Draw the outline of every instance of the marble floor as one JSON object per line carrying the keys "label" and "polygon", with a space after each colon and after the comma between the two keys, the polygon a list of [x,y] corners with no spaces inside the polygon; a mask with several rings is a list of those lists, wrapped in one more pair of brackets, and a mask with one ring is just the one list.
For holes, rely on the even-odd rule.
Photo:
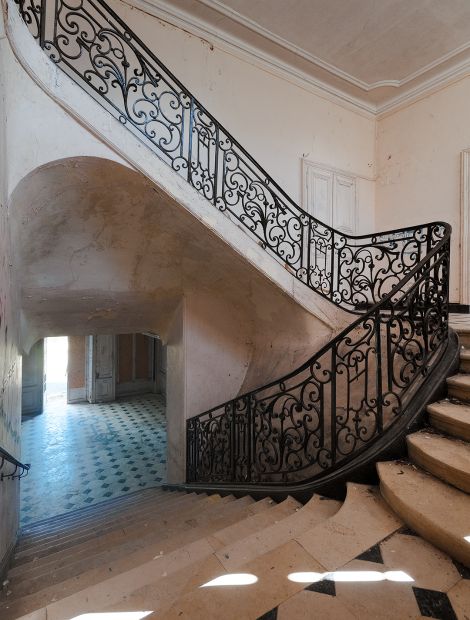
{"label": "marble floor", "polygon": [[111,403],[92,404],[84,403],[69,405],[62,399],[49,399],[42,415],[23,419],[22,427],[22,461],[31,464],[30,474],[21,480],[21,526],[55,515],[65,513],[109,499],[161,484],[166,478],[166,424],[164,400],[160,395],[148,394],[128,398]]}
{"label": "marble floor", "polygon": [[470,620],[470,570],[425,541],[407,527],[402,528],[337,570],[317,577],[318,581],[312,583],[256,620],[308,620],[318,618],[326,620],[414,620],[429,618],[437,620]]}

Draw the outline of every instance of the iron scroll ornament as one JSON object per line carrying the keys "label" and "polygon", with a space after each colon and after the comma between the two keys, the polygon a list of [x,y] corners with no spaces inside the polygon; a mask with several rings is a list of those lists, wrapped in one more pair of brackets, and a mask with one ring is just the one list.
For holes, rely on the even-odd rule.
{"label": "iron scroll ornament", "polygon": [[217,209],[243,226],[246,232],[305,285],[348,312],[360,315],[349,327],[300,367],[285,377],[187,420],[187,482],[268,484],[289,483],[315,479],[357,457],[393,427],[444,351],[447,337],[450,226],[439,222],[368,235],[349,236],[319,221],[295,204],[271,177],[140,40],[103,0],[15,0],[25,23],[48,56],[56,64]]}
{"label": "iron scroll ornament", "polygon": [[227,402],[187,421],[187,483],[258,485],[273,485],[312,482],[350,462],[392,429],[445,351],[448,337],[448,288],[450,241],[450,226],[443,225],[445,233],[440,243],[385,298],[353,323],[297,370],[278,380]]}
{"label": "iron scroll ornament", "polygon": [[244,227],[245,231],[305,285],[345,310],[358,315],[379,301],[411,271],[440,239],[441,225],[437,223],[362,236],[347,235],[321,222],[300,208],[224,127],[206,109],[103,0],[15,0],[25,22],[49,58],[104,107],[216,208]]}

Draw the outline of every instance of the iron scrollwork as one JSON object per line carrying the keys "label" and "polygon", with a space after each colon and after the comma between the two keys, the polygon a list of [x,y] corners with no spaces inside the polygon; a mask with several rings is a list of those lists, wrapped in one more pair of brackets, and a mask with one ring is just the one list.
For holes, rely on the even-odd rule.
{"label": "iron scrollwork", "polygon": [[15,0],[27,27],[53,61],[217,209],[244,226],[245,230],[304,284],[348,312],[360,315],[351,325],[303,365],[285,377],[187,420],[187,481],[276,484],[313,480],[346,464],[393,427],[444,351],[447,337],[450,226],[439,222],[370,235],[350,236],[324,224],[297,206],[270,176],[102,0]]}
{"label": "iron scrollwork", "polygon": [[439,240],[440,224],[406,228],[376,235],[352,236],[340,232],[314,218],[295,203],[271,177],[127,26],[119,16],[102,0],[15,0],[26,23],[50,58],[54,62],[123,124],[215,207],[237,222],[300,281],[347,311],[358,314],[379,301],[411,271]]}

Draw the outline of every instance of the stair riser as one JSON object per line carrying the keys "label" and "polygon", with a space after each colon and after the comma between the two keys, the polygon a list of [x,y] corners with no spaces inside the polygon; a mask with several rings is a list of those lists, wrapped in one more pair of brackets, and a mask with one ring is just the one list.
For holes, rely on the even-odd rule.
{"label": "stair riser", "polygon": [[26,538],[42,531],[52,531],[56,527],[60,527],[65,523],[71,523],[79,519],[84,519],[95,513],[98,506],[100,506],[103,514],[111,514],[129,507],[145,502],[150,498],[175,496],[179,493],[171,491],[164,491],[159,488],[153,488],[146,491],[139,492],[109,500],[104,501],[94,505],[58,515],[30,524],[21,529],[22,537]]}
{"label": "stair riser", "polygon": [[458,332],[459,344],[464,347],[470,349],[470,332]]}
{"label": "stair riser", "polygon": [[77,540],[81,537],[86,537],[95,536],[107,531],[118,528],[132,519],[139,521],[145,520],[148,515],[155,515],[169,510],[174,506],[185,505],[190,502],[201,500],[206,496],[202,495],[197,498],[193,495],[168,498],[165,502],[152,501],[131,511],[118,516],[114,515],[115,519],[110,518],[102,520],[98,518],[93,521],[88,521],[81,527],[77,524],[73,529],[65,528],[60,532],[51,536],[38,537],[31,541],[26,545],[19,546],[15,554],[15,559],[35,554],[46,548],[54,547],[67,544],[75,539]]}
{"label": "stair riser", "polygon": [[36,558],[36,560],[60,553],[73,553],[84,545],[92,546],[106,537],[129,535],[133,532],[141,532],[146,522],[147,528],[156,523],[161,523],[172,518],[174,514],[185,514],[190,511],[194,511],[204,502],[204,498],[175,502],[170,506],[165,506],[160,509],[152,509],[142,515],[136,515],[135,519],[129,518],[117,527],[104,528],[96,532],[92,531],[51,544],[47,543],[21,553],[14,557],[13,564],[14,569],[18,568],[19,573],[24,565]]}
{"label": "stair riser", "polygon": [[410,442],[408,442],[408,452],[410,459],[418,466],[451,485],[470,494],[470,475],[466,472],[449,466],[430,456],[423,451],[419,449]]}
{"label": "stair riser", "polygon": [[448,393],[449,397],[457,399],[463,402],[470,403],[470,390],[463,387],[449,384],[448,387]]}
{"label": "stair riser", "polygon": [[470,425],[466,424],[460,424],[454,421],[449,421],[439,416],[436,416],[431,413],[429,415],[429,421],[432,426],[438,430],[443,432],[453,437],[467,441],[470,441]]}
{"label": "stair riser", "polygon": [[[102,553],[111,548],[134,543],[138,546],[141,539],[152,539],[156,541],[172,528],[184,529],[190,527],[188,521],[201,518],[212,511],[217,505],[217,511],[221,513],[225,507],[223,499],[216,503],[201,502],[187,507],[178,507],[175,512],[153,520],[149,520],[146,527],[136,526],[132,523],[128,523],[126,529],[122,529],[46,555],[36,560],[24,565],[14,567],[9,573],[11,578],[15,580],[16,585],[35,576],[39,576],[52,571],[60,571],[69,565],[77,563],[82,560],[89,560],[95,554]],[[250,505],[251,498],[246,498],[242,500],[226,502],[235,512],[238,508],[237,503],[241,508]]]}
{"label": "stair riser", "polygon": [[[165,555],[185,544],[195,541],[215,530],[213,523],[217,523],[223,520],[233,523],[250,515],[248,506],[233,509],[233,514],[220,515],[220,511],[213,506],[211,512],[205,515],[201,515],[201,522],[197,528],[191,528],[186,524],[182,524],[172,530],[163,531],[159,541],[155,535],[150,534],[144,539],[111,548],[94,556],[90,554],[71,565],[67,565],[62,568],[46,567],[46,572],[38,575],[33,574],[25,581],[16,583],[12,582],[12,601],[24,596],[32,596],[55,583],[63,596],[65,587],[67,594],[77,591],[82,574],[85,578],[90,570],[101,575],[99,581],[115,575],[130,569],[141,563],[151,560],[163,550]],[[71,582],[64,586],[60,584],[67,580]],[[112,573],[108,570],[112,565]]]}
{"label": "stair riser", "polygon": [[122,506],[120,505],[109,507],[105,504],[100,503],[96,504],[86,513],[82,513],[82,510],[75,511],[61,516],[56,519],[48,527],[47,523],[43,523],[33,531],[22,530],[21,545],[25,546],[42,537],[51,537],[61,533],[64,529],[69,531],[75,527],[81,527],[86,524],[99,523],[114,518],[119,515],[131,514],[137,510],[150,504],[158,503],[160,500],[169,501],[177,497],[177,493],[169,493],[162,496],[162,494],[150,495],[144,499],[137,502],[127,502]]}
{"label": "stair riser", "polygon": [[464,373],[470,374],[470,359],[462,359],[461,357],[460,362],[460,371]]}

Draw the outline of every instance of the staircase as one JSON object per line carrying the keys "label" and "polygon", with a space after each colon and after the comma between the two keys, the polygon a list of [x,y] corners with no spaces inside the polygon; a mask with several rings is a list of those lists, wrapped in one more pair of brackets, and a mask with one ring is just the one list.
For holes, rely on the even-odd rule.
{"label": "staircase", "polygon": [[460,373],[447,379],[448,398],[427,406],[429,426],[407,437],[408,461],[380,462],[377,467],[382,495],[392,508],[409,527],[465,565],[470,567],[470,378],[468,362],[470,355],[468,333],[466,329],[457,328],[462,346],[460,353]]}
{"label": "staircase", "polygon": [[[315,494],[304,506],[290,497],[279,503],[267,498],[257,501],[248,496],[238,499],[232,496],[186,494],[153,489],[46,520],[24,529],[18,544],[0,607],[1,620],[67,620],[86,613],[141,610],[151,612],[148,618],[219,618],[222,610],[226,620],[311,617],[313,611],[323,618],[417,618],[424,608],[426,598],[422,593],[446,596],[430,586],[422,566],[424,556],[430,557],[430,570],[437,560],[446,564],[445,579],[458,589],[462,583],[460,571],[444,555],[403,530],[403,522],[387,507],[376,487],[349,484],[344,504]],[[384,598],[363,584],[360,597],[353,597],[346,576],[356,570],[368,571],[373,580],[385,579],[400,592],[400,599],[393,607],[394,616],[387,616]],[[201,587],[215,579],[241,573],[257,580],[249,585]],[[417,565],[402,553],[403,542],[417,547]]]}
{"label": "staircase", "polygon": [[[148,618],[278,618],[309,617],[313,599],[320,617],[428,618],[429,592],[452,610],[452,587],[460,588],[460,567],[415,535],[413,544],[424,563],[437,561],[446,564],[447,590],[422,575],[417,564],[411,577],[400,569],[411,560],[402,539],[413,531],[469,566],[469,426],[470,354],[461,352],[462,374],[447,380],[450,399],[427,406],[431,427],[407,436],[409,461],[379,462],[380,489],[350,482],[367,476],[378,460],[395,457],[410,430],[420,427],[425,406],[439,397],[455,358],[456,339],[448,329],[448,298],[450,227],[441,222],[356,237],[335,230],[305,213],[162,63],[103,0],[82,0],[77,7],[45,0],[41,4],[16,0],[22,19],[49,58],[132,133],[221,214],[236,222],[268,255],[312,291],[353,316],[348,327],[289,374],[189,419],[186,431],[186,484],[172,490],[151,490],[35,524],[21,533],[0,610],[2,620],[12,620],[29,613],[28,620],[66,620],[87,612],[149,610]],[[400,582],[399,596],[379,605],[372,592],[362,591],[362,601],[340,584],[351,570],[372,571],[375,580]],[[210,581],[236,573],[248,573],[251,585],[223,588]],[[344,504],[322,496],[346,484]]]}

